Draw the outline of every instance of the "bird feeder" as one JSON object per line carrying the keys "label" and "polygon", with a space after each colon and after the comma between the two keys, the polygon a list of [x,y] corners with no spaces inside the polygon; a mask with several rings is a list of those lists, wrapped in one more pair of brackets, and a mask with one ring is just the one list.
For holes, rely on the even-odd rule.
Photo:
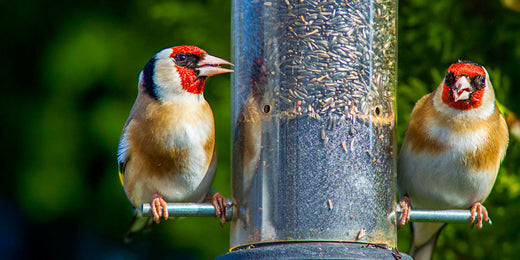
{"label": "bird feeder", "polygon": [[235,72],[232,85],[233,167],[232,177],[234,213],[231,229],[231,252],[220,257],[246,256],[251,257],[274,256],[311,257],[358,257],[359,253],[393,259],[397,238],[395,211],[396,207],[396,170],[395,97],[397,62],[397,0],[338,1],[334,0],[315,1],[285,0],[263,1],[234,0],[233,5],[233,23]]}

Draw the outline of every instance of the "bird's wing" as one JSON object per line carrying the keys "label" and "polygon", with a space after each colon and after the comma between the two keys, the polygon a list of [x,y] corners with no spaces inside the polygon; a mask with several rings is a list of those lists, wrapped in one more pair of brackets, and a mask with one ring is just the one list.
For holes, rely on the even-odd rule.
{"label": "bird's wing", "polygon": [[128,133],[126,130],[126,126],[123,131],[119,142],[117,155],[118,163],[119,177],[122,185],[124,186],[124,177],[126,165],[130,158],[129,154],[128,153],[128,149],[129,147],[127,137]]}
{"label": "bird's wing", "polygon": [[129,153],[130,146],[128,140],[128,130],[130,126],[139,115],[139,111],[146,111],[143,109],[143,105],[145,106],[149,103],[151,99],[145,97],[147,96],[142,94],[143,90],[142,81],[139,81],[139,93],[133,106],[131,110],[128,118],[124,126],[118,146],[117,158],[118,160],[119,177],[122,185],[124,186],[124,177],[126,166],[131,157]]}

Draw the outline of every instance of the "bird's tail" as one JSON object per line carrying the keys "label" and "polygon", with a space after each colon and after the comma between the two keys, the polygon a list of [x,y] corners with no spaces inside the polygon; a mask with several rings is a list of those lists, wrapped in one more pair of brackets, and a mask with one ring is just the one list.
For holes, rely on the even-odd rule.
{"label": "bird's tail", "polygon": [[153,223],[153,218],[148,216],[147,217],[141,216],[138,214],[136,214],[133,219],[129,230],[125,236],[124,239],[125,243],[129,243],[133,240],[134,236],[144,231],[150,231],[154,222]]}
{"label": "bird's tail", "polygon": [[411,256],[416,260],[427,260],[432,259],[433,254],[438,237],[442,230],[446,225],[446,223],[428,223],[412,222],[412,240],[409,252],[407,253]]}

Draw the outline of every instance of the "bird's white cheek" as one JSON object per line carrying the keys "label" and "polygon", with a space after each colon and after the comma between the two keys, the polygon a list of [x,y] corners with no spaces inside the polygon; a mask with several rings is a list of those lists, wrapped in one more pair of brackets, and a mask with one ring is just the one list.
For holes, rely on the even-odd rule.
{"label": "bird's white cheek", "polygon": [[164,102],[169,102],[175,100],[182,91],[181,79],[174,66],[174,65],[170,58],[157,61],[153,78],[156,86],[155,90],[159,98]]}

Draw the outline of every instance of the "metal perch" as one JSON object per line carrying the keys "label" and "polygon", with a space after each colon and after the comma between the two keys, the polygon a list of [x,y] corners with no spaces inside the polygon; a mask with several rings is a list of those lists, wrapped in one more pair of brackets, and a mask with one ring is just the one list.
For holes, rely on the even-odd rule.
{"label": "metal perch", "polygon": [[[412,209],[410,212],[410,218],[409,222],[469,222],[471,217],[471,210],[446,210],[424,209]],[[401,210],[398,206],[397,213],[397,220],[400,220],[401,216]],[[492,220],[489,220],[490,225]],[[477,219],[476,217],[474,223]]]}
{"label": "metal perch", "polygon": [[[471,210],[444,210],[422,209],[412,209],[410,213],[410,222],[469,222],[471,217]],[[200,217],[215,217],[216,215],[215,209],[211,203],[168,203],[167,209],[170,215],[170,216],[185,217],[199,216]],[[151,205],[145,202],[142,206],[143,215],[148,216],[152,215]],[[231,221],[233,214],[233,207],[226,208],[226,221]],[[401,209],[399,206],[396,212],[398,221],[401,217]],[[228,205],[232,205],[232,200],[227,198]],[[395,213],[390,216],[395,217]]]}
{"label": "metal perch", "polygon": [[[199,216],[204,217],[216,217],[216,213],[214,208],[211,203],[167,203],[167,210],[170,216],[181,217]],[[148,216],[152,216],[152,211],[151,204],[147,203],[142,203],[142,211],[143,215]],[[226,221],[231,221],[233,214],[233,207],[231,206],[226,208]],[[227,199],[228,205],[233,205],[231,199]]]}

